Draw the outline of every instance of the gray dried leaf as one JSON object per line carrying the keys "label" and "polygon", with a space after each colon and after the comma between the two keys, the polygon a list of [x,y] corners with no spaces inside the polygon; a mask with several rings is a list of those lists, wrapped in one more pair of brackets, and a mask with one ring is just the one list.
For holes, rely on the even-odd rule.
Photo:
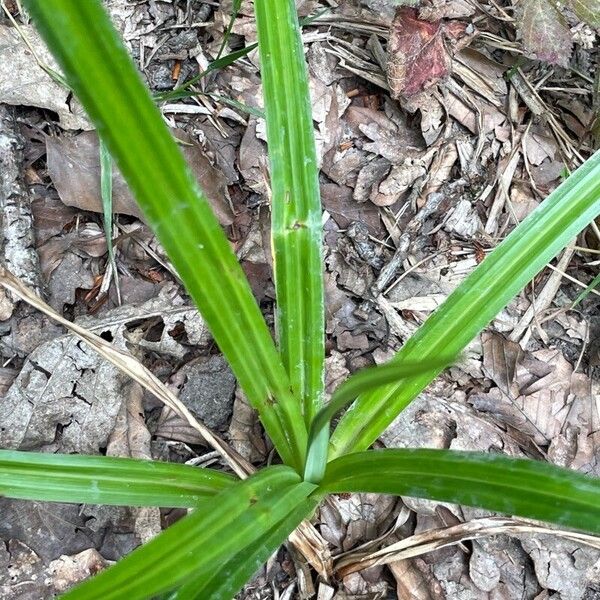
{"label": "gray dried leaf", "polygon": [[579,600],[583,598],[587,583],[587,573],[600,558],[600,551],[551,535],[539,535],[534,537],[526,536],[520,536],[520,543],[533,561],[536,576],[541,586],[560,594],[561,600]]}
{"label": "gray dried leaf", "polygon": [[[0,103],[15,105],[33,106],[48,109],[58,114],[62,126],[67,129],[92,129],[81,107],[70,98],[71,94],[69,90],[53,80],[49,74],[39,66],[25,42],[15,28],[0,24]],[[29,25],[20,25],[20,29],[44,64],[57,71],[58,66],[33,26]]]}
{"label": "gray dried leaf", "polygon": [[556,64],[564,67],[568,66],[573,44],[570,30],[565,17],[554,0],[524,0],[522,5],[521,32],[525,49],[529,56],[545,61],[551,64]]}
{"label": "gray dried leaf", "polygon": [[255,464],[264,461],[268,451],[266,442],[263,436],[263,431],[259,420],[257,411],[250,406],[239,385],[236,390],[231,421],[229,426],[228,435],[232,448],[244,457],[248,461]]}
{"label": "gray dried leaf", "polygon": [[493,414],[495,418],[534,440],[536,444],[545,445],[561,433],[570,418],[571,413],[577,415],[585,403],[583,398],[574,399],[571,395],[572,366],[568,363],[560,352],[555,350],[541,350],[532,353],[517,370],[516,378],[508,393],[500,388],[493,388],[486,394],[474,394],[469,400],[478,411]]}
{"label": "gray dried leaf", "polygon": [[454,207],[452,212],[446,221],[444,225],[445,230],[467,240],[471,239],[479,232],[483,230],[483,226],[480,218],[475,208],[469,200],[461,199]]}
{"label": "gray dried leaf", "polygon": [[89,347],[70,336],[62,336],[40,346],[29,356],[19,375],[4,397],[0,401],[0,447],[26,449],[50,449],[70,453],[96,454],[105,447],[120,407],[122,390],[125,378],[116,368],[102,359]]}
{"label": "gray dried leaf", "polygon": [[80,507],[74,504],[49,503],[15,500],[0,498],[0,510],[2,517],[0,524],[0,540],[18,540],[32,550],[44,561],[49,561],[57,558],[63,554],[75,554],[95,545],[98,540],[93,536],[93,532],[87,528],[85,516],[81,514]]}
{"label": "gray dried leaf", "polygon": [[30,548],[19,540],[10,539],[7,544],[0,543],[0,597],[6,600],[50,600],[54,598],[53,590],[47,584],[43,577],[44,563],[40,557]]}
{"label": "gray dried leaf", "polygon": [[[149,460],[153,458],[151,454],[151,436],[146,426],[143,405],[143,389],[138,382],[130,382],[124,391],[125,399],[118,414],[115,425],[108,441],[106,455],[112,456],[128,457]],[[137,507],[130,509],[134,520],[134,531],[141,543],[146,543],[161,532],[161,522],[160,509],[156,507]]]}
{"label": "gray dried leaf", "polygon": [[371,197],[374,188],[378,187],[382,180],[386,177],[390,170],[391,164],[386,158],[375,158],[372,160],[359,171],[353,193],[353,198],[358,202],[365,202]]}

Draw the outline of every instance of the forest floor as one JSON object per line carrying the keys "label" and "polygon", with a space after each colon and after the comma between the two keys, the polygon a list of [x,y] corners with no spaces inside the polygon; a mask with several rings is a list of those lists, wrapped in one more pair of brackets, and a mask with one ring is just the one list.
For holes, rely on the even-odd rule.
{"label": "forest floor", "polygon": [[[561,14],[547,0],[445,0],[398,8],[393,0],[299,0],[300,15],[316,15],[303,28],[321,173],[326,266],[328,392],[355,369],[387,360],[445,298],[525,216],[597,148],[600,135],[598,33],[566,8]],[[103,229],[98,139],[76,101],[42,67],[55,64],[14,0],[5,0],[0,15],[0,200],[3,210],[1,261],[63,317],[97,333],[118,348],[126,349],[174,392],[196,416],[257,467],[272,458],[272,450],[253,412],[121,178],[114,172],[113,231]],[[440,376],[387,430],[378,443],[388,447],[433,447],[496,452],[539,459],[600,476],[599,292],[592,290],[576,301],[599,271],[600,229],[594,224],[545,268],[469,347],[461,362]],[[282,548],[239,596],[243,598],[395,598],[423,600],[536,599],[574,600],[600,598],[600,550],[552,533],[512,533],[519,522],[494,520],[486,511],[420,500],[362,494],[330,497],[314,520],[322,549],[334,557],[326,582],[291,548]],[[214,449],[156,398],[34,306],[0,294],[0,447],[38,451],[131,456],[225,468]],[[200,80],[191,97],[165,99],[160,106],[238,254],[266,317],[272,321],[274,297],[269,235],[269,180],[257,50]],[[183,515],[180,511],[0,500],[0,597],[5,600],[50,598],[135,548]],[[106,5],[153,92],[166,93],[204,70],[217,55],[232,14],[232,0],[107,0]],[[227,43],[231,52],[257,41],[251,1],[244,0]],[[404,538],[411,553],[386,553],[384,564],[367,567],[359,559]],[[107,256],[107,236],[114,246],[116,273]],[[470,540],[474,527],[487,526],[489,535]]]}

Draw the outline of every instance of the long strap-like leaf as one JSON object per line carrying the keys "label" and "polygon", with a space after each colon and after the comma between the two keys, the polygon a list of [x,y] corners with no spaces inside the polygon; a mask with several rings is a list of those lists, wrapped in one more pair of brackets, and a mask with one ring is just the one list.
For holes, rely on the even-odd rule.
{"label": "long strap-like leaf", "polygon": [[289,380],[245,276],[205,197],[197,185],[132,62],[98,0],[25,0],[25,4],[41,34],[64,71],[67,79],[96,126],[191,295],[194,299],[252,404],[257,408],[269,435],[283,459],[299,468],[303,461],[306,433],[299,404],[291,394]]}
{"label": "long strap-like leaf", "polygon": [[447,365],[452,361],[453,357],[439,357],[434,360],[421,361],[417,363],[401,362],[391,362],[384,365],[365,368],[355,373],[336,388],[330,399],[329,403],[320,410],[313,419],[309,432],[306,463],[304,476],[307,481],[319,483],[323,477],[326,468],[330,425],[331,421],[336,414],[357,398],[361,394],[418,374],[422,374]]}
{"label": "long strap-like leaf", "polygon": [[306,64],[294,0],[254,0],[257,23],[262,80],[266,115],[272,191],[272,235],[275,281],[277,296],[277,331],[281,353],[296,395],[303,398],[305,420],[308,426],[320,405],[323,387],[324,341],[324,307],[321,209],[319,184]]}
{"label": "long strap-like leaf", "polygon": [[410,496],[463,504],[524,517],[538,519],[600,534],[600,479],[590,477],[545,463],[490,454],[428,449],[383,449],[352,454],[336,459],[330,463],[320,489],[328,493],[357,492],[370,492]]}
{"label": "long strap-like leaf", "polygon": [[251,478],[233,485],[216,496],[209,502],[202,503],[194,512],[170,527],[155,539],[135,551],[115,565],[65,595],[63,600],[143,600],[178,587],[194,574],[203,573],[209,580],[217,566],[232,559],[241,548],[250,546],[262,537],[278,522],[304,503],[316,486],[301,482],[299,476],[291,468],[279,466],[267,468]]}
{"label": "long strap-like leaf", "polygon": [[133,506],[188,507],[196,506],[200,500],[216,494],[235,483],[235,478],[216,471],[169,463],[99,456],[66,455],[0,450],[0,496],[32,500]]}
{"label": "long strap-like leaf", "polygon": [[[393,360],[410,362],[425,361],[443,356],[456,356],[539,271],[590,222],[600,213],[600,150],[561,185],[491,253],[418,330],[407,342]],[[335,457],[349,452],[363,450],[371,445],[409,402],[413,400],[441,371],[441,366],[426,373],[417,375],[362,396],[340,421],[331,441],[331,456]]]}
{"label": "long strap-like leaf", "polygon": [[222,564],[212,572],[211,577],[206,577],[204,573],[197,574],[167,600],[230,600],[269,558],[284,541],[291,531],[305,518],[309,518],[318,504],[318,499],[312,497],[307,499],[293,510],[279,523],[263,536],[252,543],[249,547],[242,549],[230,560]]}

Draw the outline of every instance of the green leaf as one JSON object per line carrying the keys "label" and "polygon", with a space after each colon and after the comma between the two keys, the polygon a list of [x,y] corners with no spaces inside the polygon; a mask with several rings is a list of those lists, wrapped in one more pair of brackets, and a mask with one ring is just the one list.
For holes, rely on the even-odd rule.
{"label": "green leaf", "polygon": [[104,230],[107,244],[108,260],[109,264],[112,269],[112,275],[114,279],[119,304],[121,303],[120,290],[118,280],[118,273],[115,258],[113,243],[113,198],[112,175],[112,158],[106,145],[101,138],[99,138],[101,189],[101,193],[103,209],[103,218]]}
{"label": "green leaf", "polygon": [[191,78],[173,90],[167,92],[163,92],[155,95],[155,99],[159,101],[169,101],[196,96],[198,92],[190,91],[190,88],[212,72],[226,67],[248,54],[258,46],[257,42],[235,51],[229,54],[214,60],[207,67],[204,71]]}
{"label": "green leaf", "polygon": [[297,14],[294,0],[254,0],[257,25],[271,173],[272,205],[272,238],[275,282],[277,295],[277,330],[281,352],[296,396],[303,398],[305,420],[308,425],[322,402],[324,351],[324,299],[322,265],[322,219],[318,173],[306,65]]}
{"label": "green leaf", "polygon": [[312,421],[309,435],[305,473],[305,480],[316,483],[320,482],[324,474],[326,465],[330,423],[335,415],[353,401],[361,394],[418,374],[427,373],[438,368],[442,369],[453,361],[453,357],[448,357],[428,360],[416,363],[399,363],[393,362],[378,366],[362,369],[354,374],[336,388],[328,404],[320,410]]}
{"label": "green leaf", "polygon": [[432,449],[383,449],[347,455],[330,463],[319,490],[328,493],[369,492],[402,495],[456,503],[550,522],[600,534],[600,479],[588,477],[576,472],[533,460],[515,459],[497,455]]}
{"label": "green leaf", "polygon": [[[427,320],[407,342],[393,360],[397,363],[427,361],[443,356],[456,356],[541,269],[591,221],[600,213],[600,152],[597,152],[567,179],[497,247]],[[429,372],[409,377],[400,382],[361,396],[341,420],[332,437],[331,453],[333,457],[353,451],[364,450],[370,446],[410,401],[414,399],[442,370],[441,366]]]}
{"label": "green leaf", "polygon": [[586,287],[577,297],[573,302],[570,307],[571,311],[573,309],[588,296],[591,292],[597,288],[600,283],[600,273],[594,277],[594,278]]}
{"label": "green leaf", "polygon": [[231,486],[216,496],[209,502],[202,503],[192,514],[182,519],[147,544],[136,550],[118,563],[65,595],[63,600],[113,600],[125,598],[129,600],[142,600],[178,587],[194,574],[208,580],[215,571],[216,566],[231,560],[241,548],[250,547],[266,534],[272,527],[305,502],[316,486],[301,482],[300,478],[290,467],[278,466],[265,469],[255,476]]}
{"label": "green leaf", "polygon": [[270,557],[302,520],[310,517],[318,504],[318,499],[310,498],[302,503],[279,523],[248,547],[241,549],[233,558],[217,567],[210,577],[205,577],[203,573],[197,574],[193,577],[177,592],[170,596],[169,600],[202,600],[210,598],[212,600],[230,600]]}
{"label": "green leaf", "polygon": [[284,461],[301,469],[307,435],[300,408],[290,389],[289,380],[247,280],[208,202],[193,177],[99,0],[25,0],[25,4],[41,34],[63,70],[68,81],[98,129],[151,225],[209,326],[220,349],[224,353],[249,400],[258,410],[266,430]]}
{"label": "green leaf", "polygon": [[232,12],[228,26],[224,34],[222,42],[217,55],[217,60],[221,58],[223,52],[228,43],[234,25],[240,10],[241,6],[242,0],[233,0],[232,7]]}
{"label": "green leaf", "polygon": [[236,478],[216,471],[169,463],[97,456],[51,454],[0,450],[0,496],[30,500],[136,506],[193,507],[202,499],[216,494],[234,483]]}

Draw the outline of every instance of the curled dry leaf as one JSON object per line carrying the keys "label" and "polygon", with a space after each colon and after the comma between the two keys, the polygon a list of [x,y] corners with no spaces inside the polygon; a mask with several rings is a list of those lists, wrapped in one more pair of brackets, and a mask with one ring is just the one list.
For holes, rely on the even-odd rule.
{"label": "curled dry leaf", "polygon": [[453,40],[458,40],[465,36],[465,25],[457,22],[444,23],[440,20],[430,22],[419,18],[417,9],[402,6],[397,12],[392,25],[388,50],[388,81],[393,97],[397,98],[401,96],[409,97],[424,91],[444,78],[450,73],[451,57],[447,43]]}
{"label": "curled dry leaf", "polygon": [[587,534],[552,528],[532,521],[505,517],[487,517],[448,527],[430,530],[414,535],[382,549],[359,558],[346,556],[335,565],[338,572],[342,574],[346,574],[375,565],[384,564],[417,556],[451,545],[492,535],[505,534],[513,535],[538,533],[559,536],[565,539],[600,550],[600,538]]}

